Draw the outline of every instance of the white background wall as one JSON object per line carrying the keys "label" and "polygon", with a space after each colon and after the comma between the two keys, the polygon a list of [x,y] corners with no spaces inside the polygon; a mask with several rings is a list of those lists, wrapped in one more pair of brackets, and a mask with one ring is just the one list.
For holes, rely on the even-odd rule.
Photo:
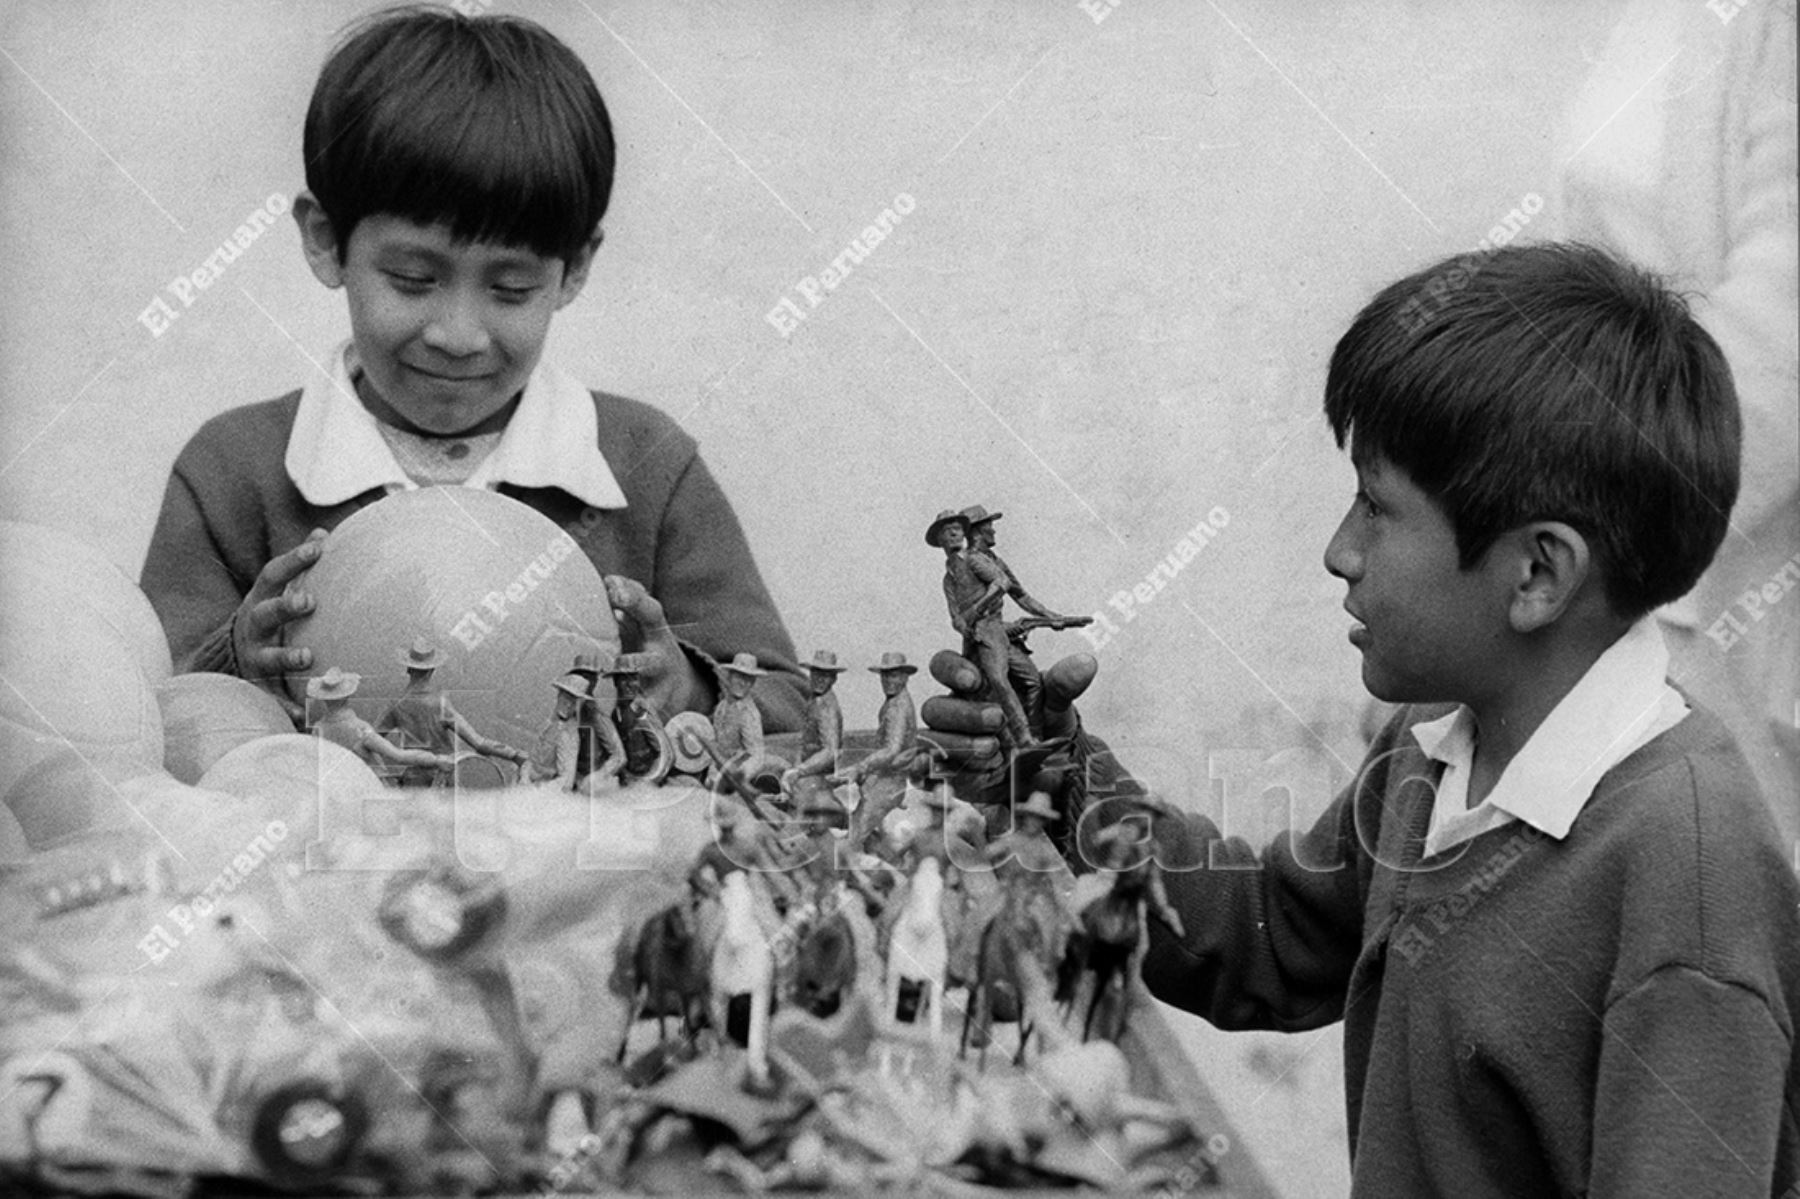
{"label": "white background wall", "polygon": [[[1226,531],[1106,647],[1085,713],[1160,788],[1217,810],[1208,753],[1227,771],[1297,748],[1322,772],[1298,807],[1319,806],[1330,752],[1351,758],[1360,690],[1338,586],[1319,559],[1353,483],[1317,412],[1333,339],[1375,287],[1437,256],[1471,246],[1528,192],[1549,203],[1533,230],[1553,224],[1561,114],[1602,47],[1616,6],[1533,0],[1327,4],[1123,0],[1100,21],[1069,3],[512,3],[563,36],[595,70],[621,138],[617,191],[592,284],[554,327],[550,351],[592,384],[659,403],[693,432],[734,500],[802,653],[827,646],[857,662],[897,648],[921,659],[948,642],[938,558],[919,538],[936,509],[979,502],[1004,511],[1002,550],[1041,599],[1067,611],[1090,612],[1143,578],[1211,508],[1230,512]],[[313,77],[336,32],[362,4],[177,0],[124,4],[41,0],[0,8],[0,262],[0,515],[46,523],[91,542],[136,576],[173,455],[207,415],[301,385],[347,327],[342,301],[305,271],[291,222],[259,240],[159,338],[137,319],[173,276],[193,270],[268,195],[301,187],[300,128]],[[1225,1040],[1192,1031],[1196,1052],[1262,1163],[1297,1195],[1341,1188],[1343,1145],[1335,1030],[1322,1038]],[[784,339],[764,315],[805,274],[815,273],[901,192],[918,208],[795,333]],[[852,721],[871,724],[880,696],[860,670],[842,688]],[[1087,647],[1070,632],[1039,640],[1040,660]]]}

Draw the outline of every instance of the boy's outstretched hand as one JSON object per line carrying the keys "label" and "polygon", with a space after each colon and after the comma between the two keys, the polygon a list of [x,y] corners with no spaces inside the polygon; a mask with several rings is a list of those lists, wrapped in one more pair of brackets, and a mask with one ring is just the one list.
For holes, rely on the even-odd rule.
{"label": "boy's outstretched hand", "polygon": [[648,662],[640,677],[643,695],[663,721],[683,711],[709,712],[715,697],[711,688],[695,669],[694,663],[669,626],[662,605],[640,582],[621,575],[606,575],[602,580],[619,629],[625,650],[647,654]]}
{"label": "boy's outstretched hand", "polygon": [[300,583],[305,573],[319,560],[326,531],[315,527],[301,544],[267,562],[232,618],[232,648],[240,675],[272,692],[292,709],[283,685],[283,675],[310,669],[312,656],[309,649],[287,646],[282,643],[283,628],[290,622],[313,611],[314,599]]}
{"label": "boy's outstretched hand", "polygon": [[[985,698],[986,679],[977,665],[955,651],[943,650],[933,656],[929,668],[932,677],[952,693],[926,699],[919,714],[949,771],[974,780],[976,794],[963,796],[973,802],[1000,802],[1006,798],[1010,784],[1006,758],[997,751],[995,739],[1005,723],[998,703]],[[1045,745],[1061,742],[1079,732],[1081,723],[1073,702],[1089,688],[1099,667],[1093,655],[1080,653],[1067,656],[1042,672],[1044,692],[1042,738]],[[1052,759],[1069,758],[1068,752],[1058,751]]]}

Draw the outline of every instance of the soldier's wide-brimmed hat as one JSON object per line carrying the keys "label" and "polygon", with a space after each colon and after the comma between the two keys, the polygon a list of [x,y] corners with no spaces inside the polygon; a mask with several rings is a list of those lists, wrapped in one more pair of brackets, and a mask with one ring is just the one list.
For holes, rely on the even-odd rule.
{"label": "soldier's wide-brimmed hat", "polygon": [[1000,519],[1004,514],[998,511],[990,513],[983,505],[973,505],[962,510],[961,514],[965,521],[971,528]]}
{"label": "soldier's wide-brimmed hat", "polygon": [[609,677],[625,675],[639,675],[644,672],[646,655],[642,653],[621,653],[601,672]]}
{"label": "soldier's wide-brimmed hat", "polygon": [[878,664],[868,668],[871,672],[882,673],[897,672],[911,674],[917,671],[917,666],[908,663],[904,653],[896,651],[889,651],[883,653]]}
{"label": "soldier's wide-brimmed hat", "polygon": [[310,679],[305,690],[308,698],[326,700],[347,698],[360,687],[361,675],[333,666],[322,675]]}
{"label": "soldier's wide-brimmed hat", "polygon": [[758,666],[756,656],[748,652],[740,652],[734,656],[730,662],[720,664],[720,669],[750,676],[765,676],[768,672]]}
{"label": "soldier's wide-brimmed hat", "polygon": [[833,651],[823,650],[816,650],[811,660],[805,665],[810,670],[837,673],[843,672],[846,668],[838,663],[837,655]]}
{"label": "soldier's wide-brimmed hat", "polygon": [[397,656],[402,665],[409,670],[434,670],[446,660],[446,656],[426,637],[419,637],[407,648],[397,651]]}
{"label": "soldier's wide-brimmed hat", "polygon": [[1056,822],[1062,819],[1061,814],[1052,806],[1048,797],[1044,792],[1034,790],[1025,803],[1014,806],[1014,816],[1034,815],[1048,822]]}
{"label": "soldier's wide-brimmed hat", "polygon": [[590,698],[590,694],[588,690],[589,680],[572,671],[558,678],[552,686],[556,689],[582,700]]}
{"label": "soldier's wide-brimmed hat", "polygon": [[966,527],[968,522],[963,513],[950,509],[945,509],[939,513],[929,526],[925,534],[925,540],[928,545],[941,548],[940,541],[943,529],[950,523],[961,523]]}
{"label": "soldier's wide-brimmed hat", "polygon": [[601,673],[604,656],[598,649],[591,649],[577,654],[574,661],[574,665],[570,668],[570,673],[578,674],[583,676],[591,681]]}

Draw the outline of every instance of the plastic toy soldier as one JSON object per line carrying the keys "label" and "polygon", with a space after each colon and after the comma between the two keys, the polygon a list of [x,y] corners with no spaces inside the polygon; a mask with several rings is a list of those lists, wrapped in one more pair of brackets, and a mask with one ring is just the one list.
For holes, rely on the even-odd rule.
{"label": "plastic toy soldier", "polygon": [[1008,576],[989,556],[973,550],[969,543],[970,522],[964,513],[945,509],[929,526],[924,537],[928,544],[944,550],[946,566],[943,586],[952,626],[963,638],[963,655],[978,666],[989,685],[990,698],[1001,706],[1008,736],[1016,749],[1036,744],[1025,707],[1009,679],[1012,648],[1001,614]]}
{"label": "plastic toy soldier", "polygon": [[320,701],[324,706],[324,714],[310,725],[314,734],[350,750],[372,766],[377,759],[399,766],[434,772],[451,770],[452,758],[423,749],[402,748],[391,743],[349,706],[348,701],[360,685],[361,675],[334,667],[308,682],[306,692],[309,701]]}
{"label": "plastic toy soldier", "polygon": [[[673,749],[663,749],[669,739],[664,731],[660,714],[651,700],[642,691],[642,678],[647,666],[648,655],[641,653],[622,653],[603,673],[613,681],[615,701],[610,718],[624,755],[626,773],[636,777],[653,777],[653,781],[662,781]],[[659,773],[659,757],[663,759]]]}
{"label": "plastic toy soldier", "polygon": [[[530,760],[526,753],[505,743],[482,736],[454,707],[448,697],[433,682],[435,674],[446,658],[427,638],[418,638],[409,648],[398,651],[398,658],[408,674],[406,691],[392,704],[376,725],[376,730],[401,746],[423,748],[439,755],[454,755],[459,737],[478,753],[509,760],[523,767]],[[420,787],[449,783],[449,772],[410,766],[399,777],[401,787]]]}
{"label": "plastic toy soldier", "polygon": [[609,741],[595,728],[601,719],[598,701],[594,698],[604,658],[603,652],[597,648],[578,653],[568,673],[580,680],[584,695],[579,716],[578,764],[575,777],[580,778],[594,770],[598,762],[613,755]]}
{"label": "plastic toy soldier", "polygon": [[[528,779],[533,782],[555,781],[559,790],[575,790],[579,779],[580,747],[584,707],[589,698],[588,680],[571,671],[553,683],[556,694],[554,713],[542,731],[527,768]],[[614,765],[614,774],[623,766],[622,754],[607,765]]]}
{"label": "plastic toy soldier", "polygon": [[[756,680],[768,673],[757,665],[755,655],[746,652],[736,654],[732,661],[719,666],[721,697],[711,716],[715,747],[721,759],[744,779],[753,779],[765,763],[765,745],[761,716],[751,695]],[[720,768],[716,767],[708,776],[716,782]]]}
{"label": "plastic toy soldier", "polygon": [[1092,840],[1099,860],[1095,863],[1098,870],[1112,873],[1112,894],[1119,896],[1134,897],[1158,916],[1177,937],[1185,936],[1184,924],[1168,897],[1152,842],[1151,823],[1149,816],[1127,816],[1099,831]]}
{"label": "plastic toy soldier", "polygon": [[[884,652],[878,664],[869,668],[879,676],[885,698],[878,714],[879,747],[855,765],[830,776],[833,782],[850,782],[863,787],[861,799],[852,819],[848,844],[852,850],[861,850],[870,834],[879,831],[883,818],[904,800],[906,780],[929,760],[928,749],[918,741],[916,709],[907,686],[917,667],[908,663],[903,652]],[[877,782],[873,787],[863,786],[871,777]]]}
{"label": "plastic toy soldier", "polygon": [[[968,526],[968,548],[964,554],[969,568],[986,586],[975,606],[974,640],[984,658],[978,661],[989,682],[994,682],[994,670],[989,666],[995,654],[988,647],[995,638],[988,621],[998,625],[1004,637],[1006,680],[1011,684],[1034,736],[1044,728],[1044,678],[1024,646],[1024,636],[1001,621],[1001,596],[1011,596],[1018,606],[1055,628],[1071,628],[1089,623],[1089,619],[1052,612],[1032,597],[994,548],[994,524],[1004,513],[992,513],[978,503],[960,513]],[[967,638],[971,632],[965,632],[964,656],[974,660]]]}
{"label": "plastic toy soldier", "polygon": [[1062,787],[1062,778],[1056,771],[1042,771],[1032,777],[1026,803],[1014,805],[1015,828],[989,842],[985,852],[1006,891],[1025,889],[1023,900],[1041,924],[1049,962],[1058,960],[1069,922],[1067,910],[1056,892],[1057,883],[1069,874],[1065,859],[1047,832],[1047,825],[1062,819],[1050,796]]}
{"label": "plastic toy soldier", "polygon": [[810,682],[810,693],[802,725],[799,762],[781,775],[781,788],[803,809],[811,796],[822,791],[829,794],[830,785],[826,778],[837,769],[843,734],[843,720],[839,701],[834,689],[838,676],[846,668],[838,664],[835,652],[818,650],[807,665]]}

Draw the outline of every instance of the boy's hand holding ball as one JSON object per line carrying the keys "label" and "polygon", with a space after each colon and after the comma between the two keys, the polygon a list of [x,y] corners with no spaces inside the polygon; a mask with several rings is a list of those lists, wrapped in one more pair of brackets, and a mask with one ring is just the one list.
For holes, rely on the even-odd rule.
{"label": "boy's hand holding ball", "polygon": [[643,697],[663,719],[684,711],[710,712],[715,698],[709,685],[694,668],[694,663],[669,626],[662,604],[640,582],[620,575],[605,575],[602,580],[623,640],[629,647],[635,632],[636,651],[648,655],[640,679]]}
{"label": "boy's hand holding ball", "polygon": [[319,559],[326,532],[316,527],[300,545],[266,563],[232,618],[232,647],[240,675],[272,692],[293,715],[299,711],[281,683],[284,675],[309,670],[313,653],[308,649],[283,645],[283,628],[290,622],[312,612],[314,600],[298,582]]}

